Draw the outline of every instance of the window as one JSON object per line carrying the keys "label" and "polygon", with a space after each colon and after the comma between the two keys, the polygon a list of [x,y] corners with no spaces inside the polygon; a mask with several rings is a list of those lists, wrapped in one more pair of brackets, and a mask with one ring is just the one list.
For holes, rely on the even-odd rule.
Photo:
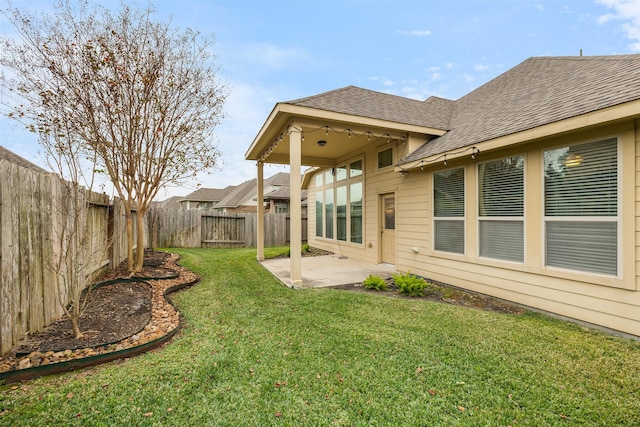
{"label": "window", "polygon": [[334,191],[333,187],[325,188],[325,194],[324,198],[325,206],[325,237],[331,239],[334,237],[333,230],[334,220]]}
{"label": "window", "polygon": [[434,249],[440,251],[451,252],[460,254],[464,254],[464,245],[465,241],[464,230],[464,211],[465,207],[464,196],[464,168],[458,168],[434,173]]}
{"label": "window", "polygon": [[336,188],[336,206],[337,238],[338,240],[347,241],[347,188],[344,184]]}
{"label": "window", "polygon": [[287,202],[281,202],[275,202],[275,213],[288,213],[289,211],[289,206]]}
{"label": "window", "polygon": [[524,156],[516,156],[481,164],[478,169],[479,201],[479,255],[484,257],[524,263]]}
{"label": "window", "polygon": [[377,165],[378,169],[380,169],[394,165],[393,164],[393,149],[392,147],[379,152],[378,151],[377,161]]}
{"label": "window", "polygon": [[362,175],[363,170],[362,165],[362,160],[358,160],[349,164],[349,176],[350,178],[354,178],[359,176]]}
{"label": "window", "polygon": [[323,221],[324,223],[323,216],[323,191],[317,191],[316,194],[315,206],[316,208],[316,236],[323,237]]}
{"label": "window", "polygon": [[573,270],[618,276],[618,144],[616,138],[606,140],[553,149],[544,152],[544,174],[546,265]]}
{"label": "window", "polygon": [[362,182],[355,182],[350,185],[350,228],[351,242],[356,243],[362,243],[362,232],[363,228],[362,219],[363,219],[362,214],[363,200],[362,189],[363,185]]}
{"label": "window", "polygon": [[316,192],[316,236],[343,241],[361,244],[363,240],[363,160],[359,159],[341,166],[320,172],[315,176]]}

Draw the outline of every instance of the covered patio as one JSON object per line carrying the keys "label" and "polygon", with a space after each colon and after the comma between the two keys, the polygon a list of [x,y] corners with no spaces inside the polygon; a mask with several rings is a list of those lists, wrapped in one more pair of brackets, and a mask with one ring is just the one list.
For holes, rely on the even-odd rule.
{"label": "covered patio", "polygon": [[[288,277],[292,287],[304,287],[302,270],[314,261],[301,261],[301,208],[302,166],[331,169],[336,167],[337,161],[354,153],[358,153],[375,144],[402,145],[407,152],[415,150],[431,136],[445,134],[444,130],[424,126],[421,119],[424,115],[425,102],[408,102],[404,99],[350,86],[310,97],[277,104],[255,138],[245,155],[245,159],[257,161],[257,237],[257,259],[264,262],[264,224],[263,219],[264,205],[263,186],[264,164],[282,164],[290,166],[290,215],[291,219],[290,250]],[[305,277],[312,278],[311,271],[305,271]]]}
{"label": "covered patio", "polygon": [[383,278],[388,278],[397,272],[394,265],[384,263],[375,265],[362,261],[334,254],[320,256],[302,257],[300,261],[302,274],[300,281],[294,281],[291,277],[290,259],[286,258],[268,259],[260,263],[284,284],[292,288],[317,288],[335,286],[362,282],[370,275],[376,275]]}

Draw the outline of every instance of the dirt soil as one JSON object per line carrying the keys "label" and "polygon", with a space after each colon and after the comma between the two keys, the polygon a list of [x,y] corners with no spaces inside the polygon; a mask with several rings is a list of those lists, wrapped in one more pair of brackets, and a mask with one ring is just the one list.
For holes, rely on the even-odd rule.
{"label": "dirt soil", "polygon": [[80,327],[85,337],[78,339],[74,338],[69,320],[64,318],[52,323],[39,332],[26,336],[7,354],[0,361],[0,372],[25,368],[124,349],[157,339],[177,327],[179,323],[179,316],[176,310],[165,298],[165,293],[173,287],[197,282],[197,276],[191,272],[176,264],[178,256],[167,253],[154,251],[146,251],[143,270],[132,277],[126,270],[126,264],[122,264],[116,269],[102,276],[95,282],[97,286],[90,291],[88,305],[80,319]]}
{"label": "dirt soil", "polygon": [[34,351],[46,352],[51,351],[55,352],[108,344],[116,342],[140,332],[151,319],[151,291],[150,286],[139,282],[121,282],[100,287],[93,290],[89,293],[87,307],[80,318],[79,325],[85,337],[76,339],[73,334],[70,321],[65,318],[52,323],[42,331],[27,337],[22,342],[14,351],[17,356],[29,354]]}
{"label": "dirt soil", "polygon": [[503,313],[518,314],[524,313],[527,310],[515,304],[485,295],[478,294],[449,286],[444,284],[432,282],[425,290],[424,294],[420,296],[410,296],[398,293],[397,287],[393,284],[393,279],[389,277],[386,281],[389,287],[386,291],[368,289],[361,283],[342,285],[331,287],[335,289],[357,292],[361,292],[372,293],[394,298],[418,299],[427,300],[457,305]]}

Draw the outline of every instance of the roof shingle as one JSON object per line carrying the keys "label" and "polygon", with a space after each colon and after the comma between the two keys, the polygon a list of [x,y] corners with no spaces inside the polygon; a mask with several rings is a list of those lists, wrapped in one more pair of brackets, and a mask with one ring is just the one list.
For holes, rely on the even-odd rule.
{"label": "roof shingle", "polygon": [[569,57],[538,57],[530,58],[456,101],[450,119],[447,133],[432,140],[399,162],[403,164],[496,138],[640,99],[640,55],[622,55],[617,56]]}

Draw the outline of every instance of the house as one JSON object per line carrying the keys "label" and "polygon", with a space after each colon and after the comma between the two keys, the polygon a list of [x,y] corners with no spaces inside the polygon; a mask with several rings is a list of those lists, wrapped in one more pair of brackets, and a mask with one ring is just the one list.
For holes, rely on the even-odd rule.
{"label": "house", "polygon": [[[252,179],[235,186],[229,186],[223,189],[209,188],[201,188],[189,194],[180,200],[181,209],[213,209],[220,212],[231,213],[255,213],[257,209],[257,179]],[[280,172],[265,180],[263,190],[264,200],[268,205],[266,209],[267,213],[289,213],[289,173]],[[302,204],[303,208],[303,215],[306,215],[306,201],[303,196]]]}
{"label": "house", "polygon": [[211,188],[200,188],[184,197],[179,202],[181,209],[202,209],[200,210],[209,209],[213,209],[215,205],[219,202],[236,188],[236,186],[229,186],[223,189]]}
{"label": "house", "polygon": [[[299,199],[301,188],[306,189],[311,210],[308,225],[309,245],[375,264],[388,263],[403,271],[575,320],[637,336],[640,330],[640,218],[636,208],[640,202],[640,55],[581,57],[536,57],[528,59],[456,101],[433,97],[419,101],[350,86],[313,96],[277,104],[249,147],[245,158],[257,161],[259,183],[265,162],[291,165],[291,201]],[[298,236],[291,236],[291,284],[302,284]],[[301,180],[296,179],[303,166],[310,166]],[[258,242],[258,259],[264,259],[263,246]]]}

